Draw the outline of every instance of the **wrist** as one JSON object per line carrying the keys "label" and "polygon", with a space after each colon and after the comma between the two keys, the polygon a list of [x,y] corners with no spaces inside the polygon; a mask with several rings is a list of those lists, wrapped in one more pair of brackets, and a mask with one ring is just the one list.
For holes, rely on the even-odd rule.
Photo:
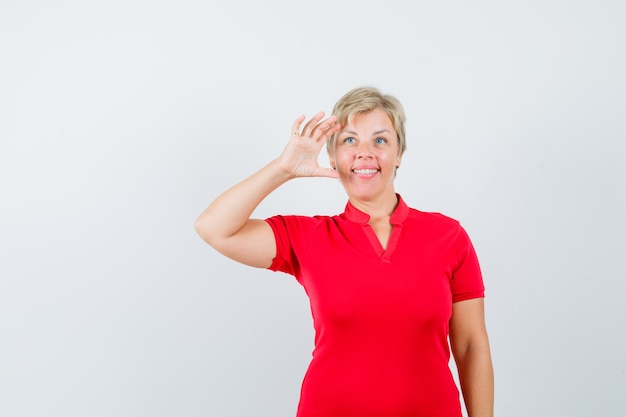
{"label": "wrist", "polygon": [[286,182],[296,177],[296,175],[287,168],[283,167],[279,158],[273,160],[268,164],[266,168],[271,172],[272,177],[276,178],[279,182]]}

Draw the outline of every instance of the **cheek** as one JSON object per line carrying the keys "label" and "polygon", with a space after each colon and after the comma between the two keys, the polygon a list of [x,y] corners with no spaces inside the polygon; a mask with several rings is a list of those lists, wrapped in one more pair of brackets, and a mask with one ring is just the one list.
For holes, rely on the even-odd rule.
{"label": "cheek", "polygon": [[378,156],[380,163],[384,165],[385,165],[393,163],[395,164],[396,160],[396,155],[394,154],[387,153],[383,153]]}
{"label": "cheek", "polygon": [[336,152],[333,158],[331,158],[331,159],[335,165],[335,167],[339,168],[351,164],[351,158],[349,158],[349,156],[344,153],[340,152]]}

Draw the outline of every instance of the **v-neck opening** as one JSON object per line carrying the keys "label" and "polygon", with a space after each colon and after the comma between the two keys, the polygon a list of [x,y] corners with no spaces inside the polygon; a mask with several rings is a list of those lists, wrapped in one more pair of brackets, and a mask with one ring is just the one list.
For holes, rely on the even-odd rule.
{"label": "v-neck opening", "polygon": [[392,229],[390,233],[386,248],[384,248],[380,240],[372,227],[368,224],[363,224],[363,230],[370,244],[370,246],[379,259],[384,262],[389,262],[397,245],[401,228],[400,225],[392,225]]}
{"label": "v-neck opening", "polygon": [[361,225],[364,233],[372,249],[376,255],[382,262],[386,263],[390,262],[400,237],[402,224],[408,215],[409,211],[408,207],[397,193],[398,203],[390,218],[390,223],[392,227],[386,247],[384,248],[374,230],[369,224],[370,216],[356,208],[348,201],[344,214],[348,220],[350,220]]}

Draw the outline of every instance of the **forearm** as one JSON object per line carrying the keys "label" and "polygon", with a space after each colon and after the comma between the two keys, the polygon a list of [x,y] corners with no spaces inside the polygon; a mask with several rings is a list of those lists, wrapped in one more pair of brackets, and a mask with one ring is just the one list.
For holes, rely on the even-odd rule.
{"label": "forearm", "polygon": [[207,243],[211,244],[216,240],[229,238],[239,231],[246,223],[258,205],[273,191],[292,177],[280,167],[278,161],[274,160],[257,172],[243,181],[229,189],[216,198],[198,218],[195,224],[196,231]]}
{"label": "forearm", "polygon": [[469,417],[493,417],[494,389],[494,377],[488,341],[487,343],[468,347],[466,351],[455,356],[462,391]]}
{"label": "forearm", "polygon": [[249,219],[254,210],[271,192],[292,178],[299,177],[325,177],[338,178],[337,172],[329,168],[321,168],[318,163],[319,152],[326,140],[340,128],[334,115],[322,122],[323,115],[321,111],[301,128],[304,116],[299,117],[293,124],[291,138],[280,157],[271,162],[259,171],[220,195],[196,220],[195,227],[199,235],[211,246],[226,256],[236,261],[252,266],[266,268],[270,267],[276,255],[275,237],[272,228],[264,220]]}

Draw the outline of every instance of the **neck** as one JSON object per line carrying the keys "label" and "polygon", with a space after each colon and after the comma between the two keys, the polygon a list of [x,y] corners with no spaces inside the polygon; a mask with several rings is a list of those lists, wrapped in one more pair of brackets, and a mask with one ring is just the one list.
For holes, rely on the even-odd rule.
{"label": "neck", "polygon": [[379,219],[389,218],[395,209],[399,201],[397,196],[394,191],[393,193],[383,196],[375,200],[363,201],[350,197],[350,202],[354,207],[370,216],[370,222]]}

